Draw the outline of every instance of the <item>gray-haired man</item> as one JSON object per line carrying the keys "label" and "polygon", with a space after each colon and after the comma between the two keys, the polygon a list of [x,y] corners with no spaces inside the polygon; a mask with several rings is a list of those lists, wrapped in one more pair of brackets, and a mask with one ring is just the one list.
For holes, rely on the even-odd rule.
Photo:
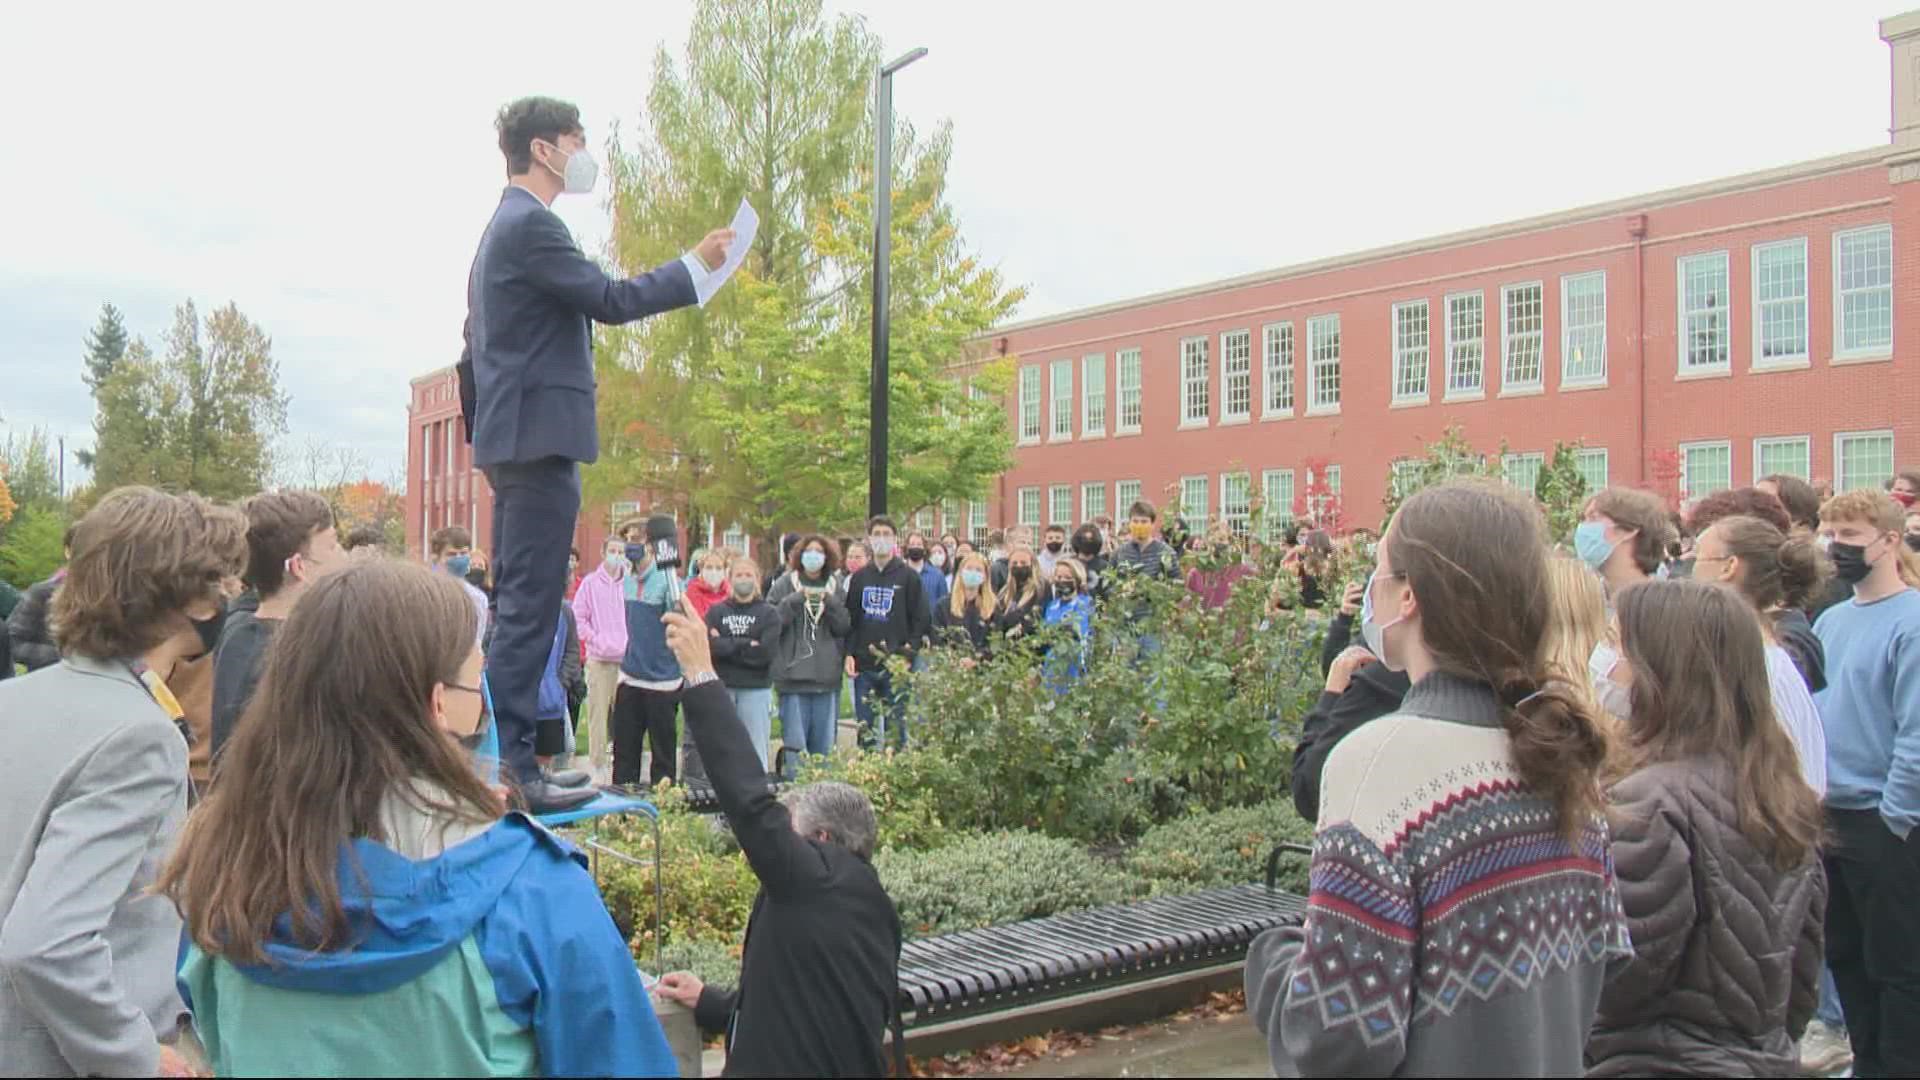
{"label": "gray-haired man", "polygon": [[791,792],[783,806],[768,789],[764,765],[713,670],[706,625],[684,598],[681,611],[666,614],[667,637],[687,682],[682,701],[688,733],[700,751],[724,813],[761,884],[747,927],[740,985],[732,993],[705,986],[688,972],[668,973],[656,989],[661,996],[693,1008],[700,1027],[727,1035],[726,1075],[880,1076],[888,1073],[882,1037],[896,1010],[901,930],[897,914],[870,862],[878,826],[871,804],[859,790],[843,783],[819,782]]}

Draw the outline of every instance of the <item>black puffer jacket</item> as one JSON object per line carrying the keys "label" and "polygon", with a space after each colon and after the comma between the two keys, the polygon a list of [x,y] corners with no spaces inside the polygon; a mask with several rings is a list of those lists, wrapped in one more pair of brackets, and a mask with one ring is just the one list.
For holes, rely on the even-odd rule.
{"label": "black puffer jacket", "polygon": [[1590,1076],[1797,1076],[1797,1044],[1817,1005],[1827,887],[1819,859],[1811,853],[1789,872],[1776,869],[1739,831],[1732,768],[1722,759],[1697,758],[1649,766],[1629,776],[1612,790],[1613,852],[1621,901],[1630,926],[1634,957],[1606,986],[1586,1052]]}

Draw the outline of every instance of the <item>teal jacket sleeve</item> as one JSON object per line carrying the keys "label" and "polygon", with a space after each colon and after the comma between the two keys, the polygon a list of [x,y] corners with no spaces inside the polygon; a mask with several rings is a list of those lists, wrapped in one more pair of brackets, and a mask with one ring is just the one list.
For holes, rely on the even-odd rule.
{"label": "teal jacket sleeve", "polygon": [[585,866],[558,841],[550,838],[530,859],[475,932],[482,957],[493,976],[498,1003],[512,1020],[532,1027],[544,1077],[622,1076],[677,1077],[677,1065],[627,946],[604,906]]}

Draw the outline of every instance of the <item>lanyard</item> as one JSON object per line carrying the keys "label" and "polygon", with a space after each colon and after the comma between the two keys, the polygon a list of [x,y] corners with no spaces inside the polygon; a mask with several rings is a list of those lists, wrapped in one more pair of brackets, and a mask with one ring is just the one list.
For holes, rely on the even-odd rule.
{"label": "lanyard", "polygon": [[135,660],[127,663],[128,669],[173,722],[191,747],[192,740],[190,730],[186,721],[184,709],[159,675],[142,660]]}

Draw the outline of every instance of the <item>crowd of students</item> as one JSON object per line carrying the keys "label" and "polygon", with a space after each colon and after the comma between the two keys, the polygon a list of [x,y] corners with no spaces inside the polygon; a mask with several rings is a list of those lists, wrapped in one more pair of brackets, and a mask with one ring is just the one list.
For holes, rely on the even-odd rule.
{"label": "crowd of students", "polygon": [[[1565,552],[1554,550],[1537,507],[1498,486],[1450,483],[1408,498],[1379,541],[1305,531],[1289,541],[1282,588],[1262,581],[1223,530],[1196,537],[1139,502],[1119,536],[1108,523],[993,534],[983,548],[872,519],[861,538],[787,535],[775,573],[723,550],[658,566],[644,520],[625,523],[553,618],[535,748],[546,783],[589,790],[592,770],[629,790],[679,776],[682,711],[694,770],[712,783],[762,883],[742,988],[726,993],[675,973],[659,985],[756,1069],[804,1060],[819,1074],[878,1070],[900,932],[871,867],[872,806],[845,785],[811,785],[781,805],[767,791],[775,694],[787,749],[817,755],[833,749],[842,687],[851,680],[863,744],[904,745],[907,708],[887,661],[917,664],[938,645],[969,663],[1045,637],[1044,678],[1063,690],[1093,661],[1094,610],[1126,575],[1184,581],[1192,605],[1218,608],[1247,586],[1303,607],[1338,591],[1320,660],[1326,683],[1297,740],[1290,790],[1316,831],[1307,919],[1259,938],[1246,968],[1249,1005],[1280,1073],[1778,1074],[1852,1066],[1862,1077],[1920,1072],[1920,914],[1920,532],[1908,512],[1920,479],[1903,473],[1895,488],[1821,498],[1791,476],[1701,499],[1679,520],[1656,495],[1615,487],[1591,498]],[[0,807],[0,1074],[185,1075],[188,1021],[217,1067],[232,1074],[364,1074],[407,1061],[475,1074],[670,1073],[664,1038],[630,957],[573,849],[518,814],[477,772],[491,606],[485,564],[459,528],[433,535],[426,567],[377,556],[377,537],[338,538],[328,503],[310,492],[266,492],[234,508],[136,487],[111,493],[68,533],[69,565],[15,606],[10,646],[32,675],[0,682],[0,721],[34,728]],[[802,1003],[801,963],[843,980],[833,1006]],[[1329,564],[1338,549],[1372,564],[1365,582],[1340,590]],[[591,770],[564,768],[582,702]],[[1155,648],[1152,624],[1124,622],[1140,651]],[[367,1028],[367,1009],[419,1024]]]}

